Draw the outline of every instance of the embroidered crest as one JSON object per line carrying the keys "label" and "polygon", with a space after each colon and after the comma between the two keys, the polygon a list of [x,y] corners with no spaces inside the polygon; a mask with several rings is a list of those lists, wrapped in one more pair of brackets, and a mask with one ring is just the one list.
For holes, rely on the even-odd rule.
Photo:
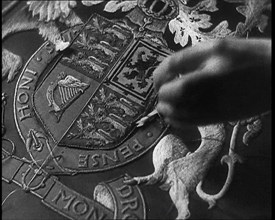
{"label": "embroidered crest", "polygon": [[[15,14],[16,19],[5,24],[3,39],[12,32],[39,28],[39,34],[51,41],[42,45],[33,55],[27,63],[19,77],[14,96],[14,115],[16,125],[32,162],[14,157],[15,147],[12,141],[4,137],[10,116],[6,122],[2,124],[2,162],[3,168],[2,180],[15,183],[25,190],[37,196],[51,209],[71,219],[146,219],[145,203],[138,187],[126,184],[121,177],[111,181],[101,181],[101,177],[112,176],[135,167],[130,173],[140,176],[144,170],[148,170],[146,157],[134,164],[109,172],[105,171],[126,164],[138,158],[158,143],[153,153],[155,172],[145,177],[135,177],[127,182],[153,184],[165,181],[162,187],[169,190],[170,201],[155,193],[153,186],[143,188],[148,206],[148,218],[153,217],[155,208],[160,217],[171,200],[178,210],[178,217],[185,218],[189,217],[188,204],[188,194],[196,189],[199,197],[213,206],[226,192],[231,182],[236,162],[241,162],[241,158],[235,152],[236,138],[241,126],[247,126],[242,142],[246,145],[261,132],[262,125],[261,118],[257,117],[234,124],[228,155],[223,156],[221,162],[228,165],[228,174],[224,186],[217,194],[211,195],[204,192],[202,186],[206,172],[215,156],[222,146],[224,135],[223,127],[209,127],[209,131],[219,137],[215,139],[207,135],[201,135],[202,141],[201,147],[192,153],[182,144],[170,136],[162,137],[166,130],[165,126],[154,110],[154,96],[152,85],[152,74],[155,68],[170,52],[163,45],[174,47],[174,43],[180,47],[211,39],[225,37],[229,35],[245,36],[255,25],[261,33],[267,25],[268,19],[266,15],[262,15],[264,9],[270,7],[269,1],[227,0],[223,1],[236,4],[236,12],[245,16],[245,21],[238,23],[235,31],[223,18],[216,24],[211,14],[219,14],[221,3],[214,0],[193,1],[177,0],[146,0],[116,1],[100,0],[96,1],[81,1],[86,6],[102,3],[103,15],[115,19],[120,12],[124,15],[113,22],[94,14],[84,26],[82,21],[71,9],[80,4],[75,1],[36,2],[29,0],[29,16],[32,12],[33,19]],[[83,192],[77,192],[58,181],[54,175],[72,174],[104,171],[100,173],[77,176],[79,184],[72,187]],[[21,66],[19,62],[14,68],[6,68],[2,75],[12,82]],[[77,185],[83,187],[84,180],[89,191],[90,183],[94,191],[94,200]],[[61,34],[57,26],[60,22],[69,27],[80,24]],[[2,94],[2,120],[5,114],[6,98]],[[158,204],[150,195],[156,195],[161,199]],[[13,132],[8,129],[7,137],[13,136]],[[136,126],[138,121],[142,121],[140,127]],[[170,209],[168,217],[173,216]],[[165,207],[161,213],[160,208]]]}
{"label": "embroidered crest", "polygon": [[[157,66],[171,51],[144,38],[135,38],[131,30],[110,21],[98,15],[92,15],[85,25],[81,27],[77,26],[63,33],[63,38],[68,38],[71,43],[69,48],[62,53],[58,54],[51,43],[46,43],[34,54],[26,65],[17,83],[15,103],[15,116],[18,129],[23,139],[31,143],[27,148],[31,157],[38,165],[47,159],[47,165],[48,172],[67,173],[92,172],[110,169],[130,162],[146,152],[160,139],[166,128],[159,116],[150,124],[141,128],[136,128],[136,122],[154,108],[154,98],[152,73]],[[46,138],[40,138],[46,147],[41,148],[33,147],[38,139],[37,134]]]}

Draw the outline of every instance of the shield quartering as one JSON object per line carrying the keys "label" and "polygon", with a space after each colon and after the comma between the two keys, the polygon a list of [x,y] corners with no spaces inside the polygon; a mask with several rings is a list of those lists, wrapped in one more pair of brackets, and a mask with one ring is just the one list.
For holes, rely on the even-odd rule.
{"label": "shield quartering", "polygon": [[[33,160],[45,162],[47,160],[48,168],[53,172],[69,173],[82,172],[91,172],[109,169],[129,162],[137,158],[155,145],[167,128],[159,117],[149,124],[140,128],[136,128],[136,122],[154,108],[155,98],[152,75],[154,70],[158,65],[171,51],[155,43],[144,37],[136,37],[129,28],[114,23],[94,13],[83,27],[75,27],[65,32],[62,36],[71,40],[71,46],[60,54],[50,48],[54,46],[47,42],[37,51],[26,65],[19,79],[16,90],[17,102],[15,100],[15,112],[17,125],[24,140],[28,140],[28,148]],[[35,146],[39,138],[33,134],[40,134],[46,136],[39,142],[45,142],[42,148]],[[34,97],[31,103],[29,97]]]}

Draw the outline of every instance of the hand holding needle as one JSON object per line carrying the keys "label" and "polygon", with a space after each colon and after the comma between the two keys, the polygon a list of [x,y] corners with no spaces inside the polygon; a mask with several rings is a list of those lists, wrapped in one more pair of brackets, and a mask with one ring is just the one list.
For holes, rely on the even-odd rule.
{"label": "hand holding needle", "polygon": [[158,115],[158,111],[155,109],[147,115],[143,117],[138,121],[136,123],[136,127],[140,127],[144,125],[146,123],[154,118],[154,116]]}

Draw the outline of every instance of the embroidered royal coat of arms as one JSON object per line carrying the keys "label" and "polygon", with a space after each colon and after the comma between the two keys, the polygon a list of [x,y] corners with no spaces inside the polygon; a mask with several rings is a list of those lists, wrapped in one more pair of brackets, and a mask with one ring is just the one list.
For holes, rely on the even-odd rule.
{"label": "embroidered royal coat of arms", "polygon": [[[2,19],[2,111],[2,172],[3,194],[2,209],[4,218],[49,219],[158,219],[216,218],[227,219],[234,215],[244,217],[231,200],[230,186],[239,182],[233,178],[236,168],[247,163],[242,153],[259,145],[258,138],[268,139],[268,121],[271,113],[265,113],[245,120],[198,127],[187,127],[177,131],[172,130],[154,110],[157,103],[157,96],[153,87],[153,72],[158,65],[173,52],[200,42],[228,37],[242,37],[265,36],[265,31],[269,32],[271,2],[267,0],[262,1],[250,0],[195,0],[143,0],[111,1],[105,0],[65,1],[17,1],[3,2]],[[270,209],[260,206],[256,214],[270,216]],[[213,167],[220,173],[209,181],[208,175]],[[227,165],[228,170],[221,170],[220,162]],[[265,198],[261,204],[267,204],[269,200]],[[207,183],[212,192],[208,193]],[[207,203],[212,209],[207,211]]]}

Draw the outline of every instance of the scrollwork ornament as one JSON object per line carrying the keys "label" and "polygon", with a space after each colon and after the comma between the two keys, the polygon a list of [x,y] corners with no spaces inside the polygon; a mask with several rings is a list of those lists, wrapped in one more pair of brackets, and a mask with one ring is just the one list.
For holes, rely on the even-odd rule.
{"label": "scrollwork ornament", "polygon": [[[263,14],[266,10],[270,10],[271,0],[260,1],[252,0],[223,0],[229,3],[238,3],[236,10],[245,17],[245,21],[238,23],[235,30],[229,29],[228,20],[223,20],[213,28],[210,14],[219,10],[216,0],[204,0],[190,7],[188,0],[161,0],[163,7],[160,11],[154,11],[157,0],[140,0],[122,1],[92,0],[80,2],[85,6],[92,6],[103,3],[105,13],[114,13],[118,11],[125,13],[126,17],[123,21],[130,24],[124,31],[124,26],[115,25],[103,32],[96,17],[91,26],[86,27],[92,37],[90,43],[84,31],[74,43],[80,50],[92,50],[93,54],[88,55],[83,52],[68,57],[64,57],[61,65],[65,64],[75,69],[83,69],[83,78],[90,82],[92,78],[100,81],[107,73],[108,66],[117,65],[118,58],[122,57],[123,48],[130,44],[131,30],[135,35],[133,39],[150,36],[150,44],[142,41],[137,48],[132,49],[135,53],[132,57],[128,56],[122,71],[109,76],[110,82],[94,91],[94,95],[77,119],[60,139],[60,146],[69,155],[71,151],[78,152],[95,151],[104,150],[102,163],[99,169],[93,168],[91,164],[87,165],[84,154],[79,154],[79,163],[73,163],[75,167],[63,167],[64,160],[69,158],[54,153],[59,151],[56,146],[52,147],[55,137],[48,137],[38,130],[30,129],[26,141],[26,147],[36,165],[40,165],[39,160],[43,161],[41,167],[35,171],[35,176],[41,176],[45,164],[53,159],[56,167],[66,173],[75,174],[79,172],[96,172],[109,169],[103,166],[110,150],[114,150],[111,168],[125,164],[128,160],[120,162],[116,152],[121,152],[121,159],[128,156],[122,148],[118,151],[114,151],[128,134],[144,124],[143,120],[133,128],[132,127],[138,116],[145,108],[143,99],[149,91],[150,80],[153,70],[166,56],[158,47],[151,49],[152,38],[156,42],[167,45],[163,36],[166,29],[173,34],[174,43],[183,47],[187,46],[189,42],[193,45],[201,41],[231,36],[236,37],[244,36],[255,27],[262,33],[268,22],[268,17]],[[223,197],[228,189],[233,179],[235,164],[243,162],[242,158],[237,154],[237,137],[240,133],[240,128],[245,125],[247,130],[243,136],[243,144],[248,145],[253,138],[260,134],[262,128],[261,115],[249,119],[229,123],[233,126],[233,130],[227,154],[222,157],[221,164],[226,163],[228,167],[227,178],[222,188],[218,193],[211,195],[203,191],[202,187],[205,176],[222,149],[226,147],[225,142],[226,133],[225,124],[218,124],[198,127],[200,134],[201,144],[196,151],[190,152],[185,144],[173,134],[166,135],[159,141],[154,150],[152,159],[155,170],[151,175],[129,178],[124,183],[131,184],[151,184],[161,183],[162,190],[168,190],[170,196],[178,211],[178,218],[183,219],[190,218],[189,206],[189,194],[195,190],[200,198],[208,203],[210,208],[214,206],[217,200]],[[55,52],[65,50],[72,42],[65,42],[56,23],[60,22],[69,27],[84,23],[73,10],[77,5],[77,1],[27,1],[25,8],[17,13],[13,19],[6,21],[2,27],[2,40],[14,33],[27,30],[38,29],[40,36],[53,43]],[[8,82],[13,80],[22,65],[22,59],[17,55],[6,49],[2,49],[2,78],[8,77]],[[88,84],[78,80],[78,74],[73,78],[65,78],[58,81],[53,89],[49,83],[46,97],[50,107],[56,105],[52,93],[58,89],[57,83],[64,80],[64,86],[72,85],[71,81],[85,87],[80,93],[87,89],[93,89]],[[45,102],[40,101],[40,88],[34,94],[34,103],[39,106],[37,112],[42,114]],[[128,144],[135,149],[139,150],[145,147],[134,139]],[[23,189],[32,190],[25,180],[31,169],[22,175]],[[2,92],[2,123],[4,122],[4,113],[6,102],[6,96]],[[69,86],[73,89],[59,94],[66,95],[73,91],[77,95],[78,90],[73,90],[77,86]],[[146,120],[153,116],[158,116],[155,110],[147,116]],[[164,129],[160,126],[160,131],[154,138],[161,136]],[[37,75],[27,69],[24,74]],[[23,120],[28,116],[32,121],[31,115],[25,112]],[[2,137],[5,133],[5,124],[2,125]],[[102,61],[98,66],[96,57]],[[86,77],[87,73],[93,72],[92,76]],[[105,42],[105,46],[100,45],[100,40]],[[125,95],[135,99],[124,99]],[[100,18],[101,22],[106,24],[105,19]],[[53,107],[55,113],[61,110]],[[55,168],[48,165],[48,171]],[[45,119],[44,124],[51,126]],[[61,115],[57,121],[62,120]],[[157,19],[162,16],[163,20]],[[99,38],[95,35],[100,33]]]}
{"label": "scrollwork ornament", "polygon": [[[150,26],[144,28],[143,26],[148,23],[143,23],[137,16],[140,10],[145,12],[139,17],[146,17],[150,19],[154,18],[154,7],[157,3],[157,1],[138,0],[126,1],[111,1],[101,0],[97,1],[82,1],[82,4],[86,6],[93,6],[101,3],[105,4],[104,11],[111,13],[121,10],[123,12],[129,13],[127,16],[131,21],[140,26],[141,30],[139,31],[163,31],[167,26],[173,35],[175,33],[174,42],[183,47],[187,46],[189,39],[192,45],[202,41],[230,36],[240,37],[245,36],[255,27],[262,33],[268,24],[268,16],[264,14],[264,12],[271,9],[271,1],[269,0],[260,1],[254,0],[225,0],[227,3],[236,4],[236,11],[245,17],[245,21],[238,23],[235,29],[229,29],[229,25],[227,20],[224,20],[214,27],[211,21],[211,13],[219,11],[216,0],[204,0],[200,1],[193,6],[189,6],[189,1],[177,0],[161,0],[163,3],[163,7],[170,6],[175,11],[174,16],[170,17],[164,28],[160,25],[158,30]],[[161,21],[154,23],[159,25]],[[158,17],[162,16],[160,13]]]}
{"label": "scrollwork ornament", "polygon": [[[167,26],[174,36],[174,42],[184,48],[188,43],[190,37],[192,45],[202,41],[218,38],[223,38],[229,35],[238,37],[246,35],[256,26],[260,32],[263,32],[268,22],[268,17],[263,13],[271,8],[271,0],[260,1],[254,0],[224,0],[230,3],[237,3],[242,4],[236,7],[237,12],[245,16],[245,22],[239,22],[234,31],[229,29],[227,20],[221,21],[215,28],[211,22],[211,16],[205,12],[211,13],[219,10],[216,0],[204,0],[191,7],[187,5],[189,1],[175,0],[161,0],[163,9],[157,12],[153,10],[158,1],[151,1],[150,5],[147,1],[136,0],[126,1],[111,1],[101,0],[95,1],[91,0],[80,2],[87,7],[96,5],[101,3],[105,3],[104,12],[113,13],[120,10],[126,13],[129,20],[139,26],[139,32],[147,31],[150,34],[154,33],[157,38],[166,45],[163,34]],[[63,50],[69,46],[69,42],[63,42],[60,31],[55,22],[60,22],[69,27],[84,23],[73,10],[77,5],[76,1],[64,0],[66,1],[28,1],[24,9],[18,11],[16,16],[4,22],[2,26],[2,40],[12,34],[28,30],[38,29],[40,34],[44,39],[49,40],[56,45],[56,50]],[[2,56],[2,75],[3,79],[8,74],[8,81],[11,81],[21,67],[22,59],[8,50],[9,56]],[[8,62],[10,64],[15,57],[18,63],[14,68],[9,68]],[[7,53],[7,51],[2,51],[2,55]],[[205,31],[211,27],[212,31]],[[170,14],[165,11],[169,8]],[[164,21],[157,19],[163,17]]]}

